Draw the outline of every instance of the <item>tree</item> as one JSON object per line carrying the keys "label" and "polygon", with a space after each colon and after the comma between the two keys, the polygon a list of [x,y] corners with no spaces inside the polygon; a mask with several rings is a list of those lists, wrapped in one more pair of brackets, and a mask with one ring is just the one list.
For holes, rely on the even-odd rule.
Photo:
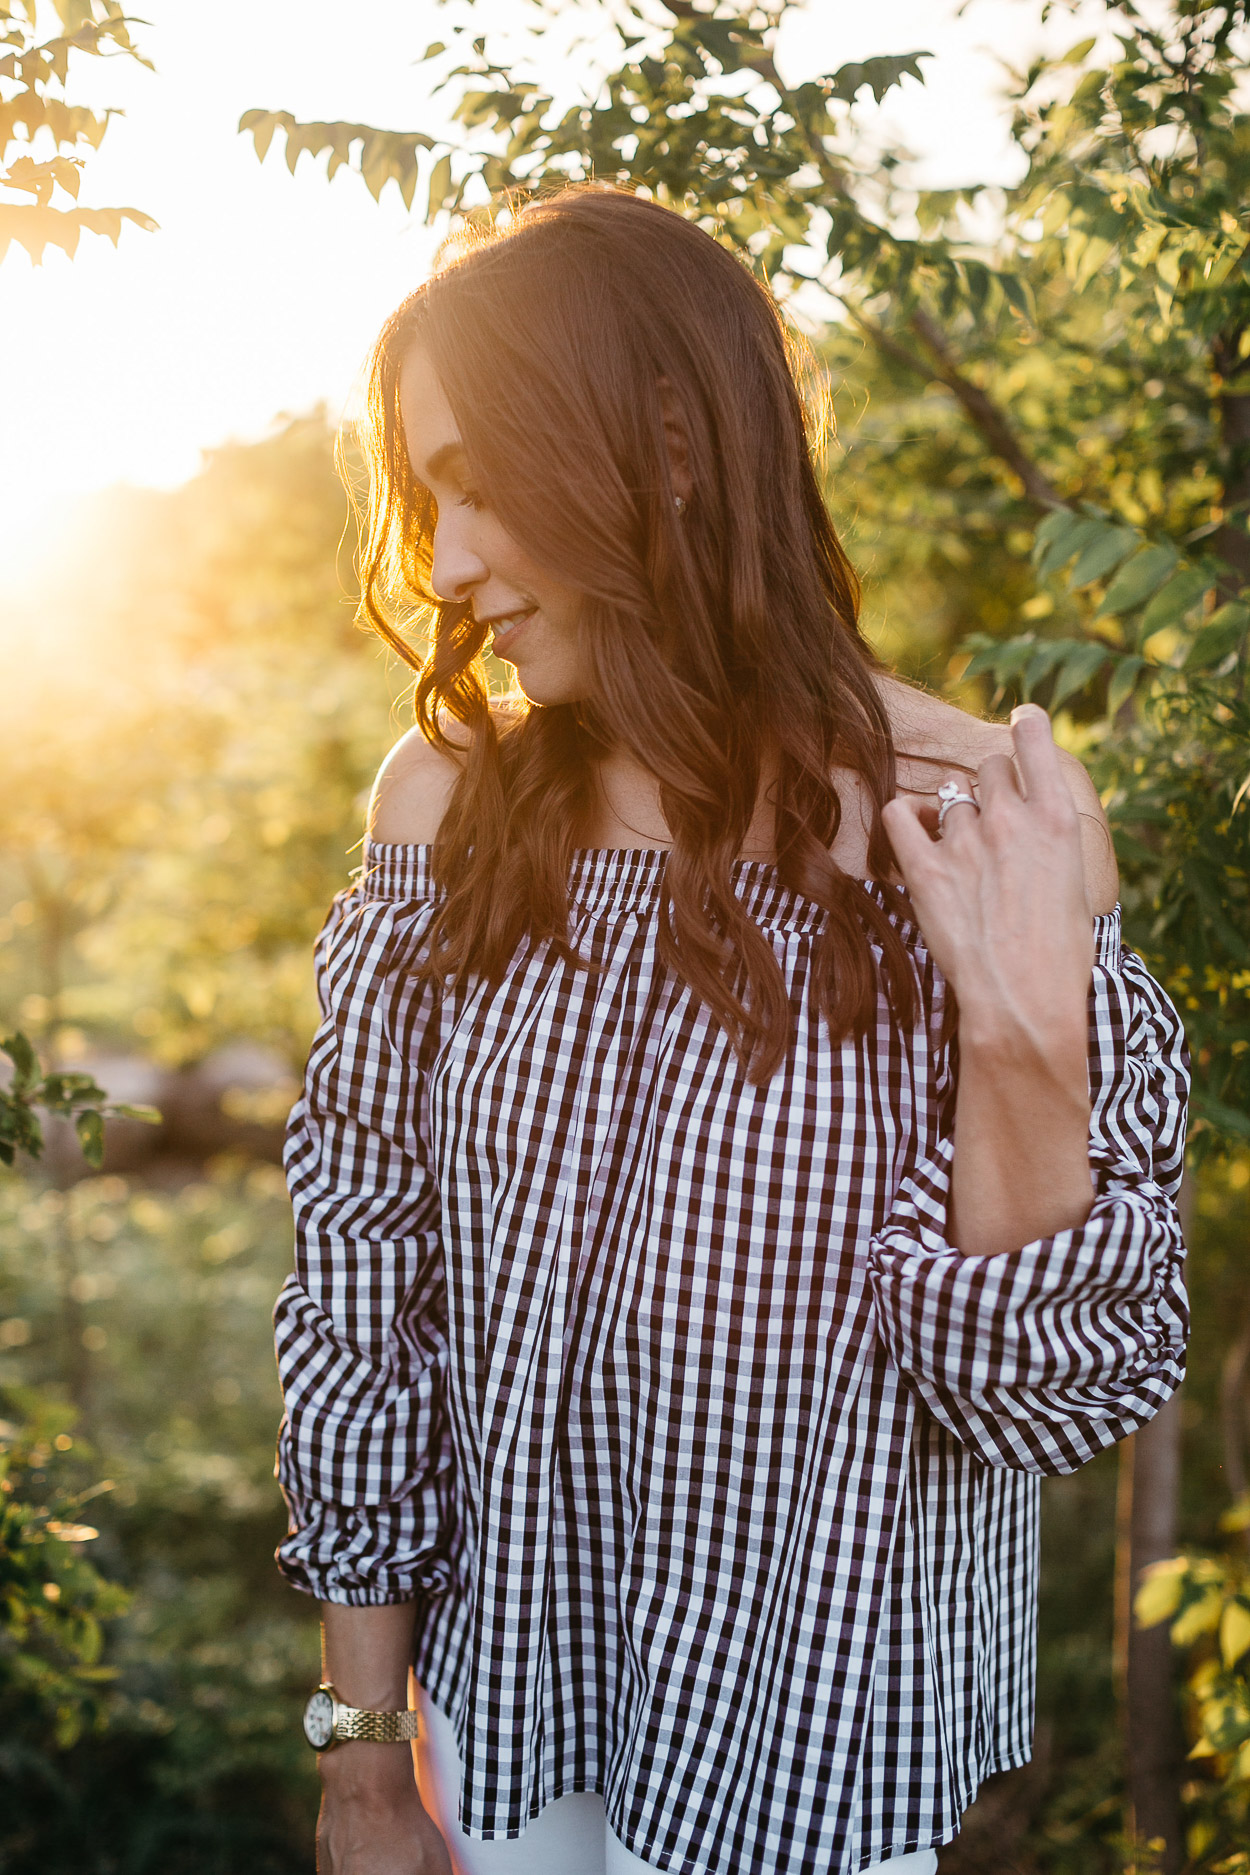
{"label": "tree", "polygon": [[[117,0],[54,0],[51,9],[35,0],[0,0],[0,80],[0,191],[0,259],[14,241],[23,247],[37,265],[50,245],[73,257],[83,231],[104,234],[116,244],[125,221],[151,231],[157,225],[146,213],[132,207],[94,208],[77,206],[86,151],[99,148],[114,112],[99,113],[69,102],[66,95],[71,61],[83,57],[125,56],[148,66],[130,38],[129,22]],[[49,10],[56,15],[61,31],[42,38],[42,23]]]}
{"label": "tree", "polygon": [[[841,311],[834,346],[857,334],[891,370],[944,393],[964,426],[1000,519],[1035,536],[1040,588],[1026,600],[1047,627],[968,640],[964,681],[991,674],[999,695],[1036,695],[1071,712],[1115,811],[1130,931],[1186,1009],[1197,1052],[1197,1144],[1250,1137],[1250,855],[1244,686],[1250,567],[1250,382],[1238,379],[1250,300],[1244,203],[1250,178],[1250,119],[1236,107],[1245,1],[1174,0],[1162,25],[1150,24],[1134,0],[1110,0],[1121,54],[1109,67],[1090,66],[1090,39],[1016,77],[1013,127],[1028,166],[1020,184],[1000,194],[991,237],[969,234],[965,210],[986,190],[910,190],[899,154],[856,159],[856,99],[922,76],[924,52],[866,61],[790,88],[771,50],[790,0],[743,12],[668,0],[664,20],[633,4],[607,5],[623,58],[563,112],[531,72],[493,58],[487,37],[466,29],[452,45],[463,57],[444,78],[470,146],[350,124],[299,124],[286,112],[249,111],[241,121],[262,155],[281,133],[289,161],[329,148],[332,171],[354,162],[375,193],[393,179],[410,203],[423,182],[426,218],[509,212],[517,198],[587,175],[671,200],[740,250],[782,294],[815,280]],[[897,433],[874,449],[880,484],[915,439]]]}
{"label": "tree", "polygon": [[[106,1717],[102,1693],[114,1670],[101,1665],[102,1622],[123,1612],[129,1598],[82,1558],[82,1548],[99,1534],[76,1515],[93,1499],[113,1489],[111,1480],[71,1489],[84,1455],[69,1461],[75,1412],[33,1392],[5,1389],[7,1403],[21,1415],[17,1423],[0,1422],[0,1678],[12,1724],[9,1752],[26,1750],[36,1764],[49,1743],[64,1749],[75,1742],[86,1725],[103,1726]],[[160,1116],[150,1109],[119,1106],[87,1075],[42,1070],[28,1039],[18,1032],[0,1043],[14,1070],[9,1086],[0,1092],[0,1162],[11,1167],[19,1152],[37,1160],[44,1148],[40,1111],[73,1118],[84,1157],[96,1168],[102,1161],[104,1117],[114,1113],[155,1123]]]}
{"label": "tree", "polygon": [[91,1501],[112,1488],[111,1482],[82,1483],[82,1453],[67,1457],[76,1443],[68,1431],[74,1412],[34,1393],[6,1389],[0,1398],[19,1420],[0,1422],[0,1683],[6,1711],[5,1741],[0,1758],[41,1770],[45,1752],[73,1745],[84,1729],[104,1724],[106,1691],[114,1672],[100,1663],[103,1622],[124,1612],[129,1597],[85,1560],[82,1551],[99,1533],[79,1515]]}
{"label": "tree", "polygon": [[76,1058],[85,1046],[143,1048],[176,1067],[246,1036],[299,1067],[315,1017],[308,948],[357,842],[370,778],[393,733],[383,654],[355,625],[336,556],[347,512],[328,425],[319,414],[285,423],[266,441],[214,450],[200,473],[174,492],[124,491],[108,497],[81,567],[31,601],[27,656],[0,702],[0,934],[0,992],[48,1052]]}

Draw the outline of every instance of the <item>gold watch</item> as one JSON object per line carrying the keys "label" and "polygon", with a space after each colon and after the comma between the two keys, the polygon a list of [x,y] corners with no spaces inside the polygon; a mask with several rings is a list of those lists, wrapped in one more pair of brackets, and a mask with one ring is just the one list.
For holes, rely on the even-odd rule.
{"label": "gold watch", "polygon": [[306,1705],[303,1718],[304,1734],[310,1746],[318,1752],[328,1750],[341,1743],[357,1740],[382,1743],[408,1742],[416,1738],[418,1731],[418,1713],[408,1710],[375,1711],[356,1708],[342,1704],[332,1684],[323,1683],[311,1695]]}

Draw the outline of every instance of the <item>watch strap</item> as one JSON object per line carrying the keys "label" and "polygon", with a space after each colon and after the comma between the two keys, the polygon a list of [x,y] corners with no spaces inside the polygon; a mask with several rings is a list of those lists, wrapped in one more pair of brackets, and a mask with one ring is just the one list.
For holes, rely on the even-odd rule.
{"label": "watch strap", "polygon": [[333,1733],[336,1742],[359,1741],[393,1743],[413,1741],[418,1735],[419,1719],[417,1712],[408,1710],[376,1711],[355,1708],[338,1704],[335,1713]]}

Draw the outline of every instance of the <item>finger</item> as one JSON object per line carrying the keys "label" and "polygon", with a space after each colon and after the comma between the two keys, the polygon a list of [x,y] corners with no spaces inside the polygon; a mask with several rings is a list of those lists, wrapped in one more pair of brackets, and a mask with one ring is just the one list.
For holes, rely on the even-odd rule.
{"label": "finger", "polygon": [[1010,718],[1015,753],[1026,798],[1039,803],[1055,799],[1066,792],[1049,718],[1044,710],[1032,703],[1016,707]]}
{"label": "finger", "polygon": [[925,817],[933,814],[932,807],[913,796],[897,796],[884,807],[882,817],[886,832],[891,842],[899,868],[905,879],[911,878],[934,858],[935,843],[925,824]]}
{"label": "finger", "polygon": [[1023,797],[1019,779],[1010,757],[1004,754],[988,756],[980,765],[977,772],[978,794],[984,809],[989,810],[1011,803],[1019,803]]}
{"label": "finger", "polygon": [[921,824],[929,836],[931,841],[936,841],[941,837],[938,824],[939,806],[936,802],[924,798],[918,803],[917,814]]}
{"label": "finger", "polygon": [[[975,798],[975,784],[971,775],[956,773],[946,777],[939,790],[939,810],[945,809],[939,830],[939,837],[958,847],[971,837],[972,832],[980,818],[979,803]],[[974,797],[970,800],[955,800],[948,807],[949,793],[943,797],[942,790],[952,788],[960,795]]]}

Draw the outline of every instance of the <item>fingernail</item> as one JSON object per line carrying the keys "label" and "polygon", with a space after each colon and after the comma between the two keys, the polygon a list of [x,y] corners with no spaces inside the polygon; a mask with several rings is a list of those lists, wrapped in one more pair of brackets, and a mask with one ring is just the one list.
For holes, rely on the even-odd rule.
{"label": "fingernail", "polygon": [[1028,714],[1045,714],[1039,705],[1030,702],[1018,705],[1011,711],[1009,721],[1013,725]]}

